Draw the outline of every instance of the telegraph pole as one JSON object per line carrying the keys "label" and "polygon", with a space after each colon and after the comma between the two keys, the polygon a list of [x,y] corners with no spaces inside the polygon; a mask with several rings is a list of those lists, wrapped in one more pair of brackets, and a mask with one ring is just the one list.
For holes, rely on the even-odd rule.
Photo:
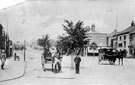
{"label": "telegraph pole", "polygon": [[26,44],[26,40],[24,40],[24,62],[25,60],[25,56]]}

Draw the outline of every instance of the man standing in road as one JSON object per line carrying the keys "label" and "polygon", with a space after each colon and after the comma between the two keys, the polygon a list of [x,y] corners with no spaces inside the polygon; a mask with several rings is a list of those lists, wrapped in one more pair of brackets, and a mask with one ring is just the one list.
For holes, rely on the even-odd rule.
{"label": "man standing in road", "polygon": [[79,71],[81,59],[79,55],[79,52],[75,58],[74,57],[75,67],[76,73],[79,74]]}

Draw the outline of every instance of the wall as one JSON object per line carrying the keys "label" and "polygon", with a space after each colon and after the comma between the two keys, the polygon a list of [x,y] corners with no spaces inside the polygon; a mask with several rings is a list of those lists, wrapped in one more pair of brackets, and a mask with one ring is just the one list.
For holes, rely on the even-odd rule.
{"label": "wall", "polygon": [[107,34],[103,33],[92,33],[88,35],[92,36],[91,37],[90,43],[94,42],[99,46],[107,46]]}

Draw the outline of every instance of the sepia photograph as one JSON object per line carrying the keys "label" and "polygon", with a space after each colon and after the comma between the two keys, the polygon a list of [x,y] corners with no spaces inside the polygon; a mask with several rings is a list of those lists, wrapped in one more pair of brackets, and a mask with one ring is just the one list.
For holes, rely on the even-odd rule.
{"label": "sepia photograph", "polygon": [[135,85],[135,0],[0,0],[0,85]]}

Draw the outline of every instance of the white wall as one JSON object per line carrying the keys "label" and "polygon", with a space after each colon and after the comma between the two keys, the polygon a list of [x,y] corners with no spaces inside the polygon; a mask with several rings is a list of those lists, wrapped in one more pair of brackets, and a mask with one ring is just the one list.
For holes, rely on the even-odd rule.
{"label": "white wall", "polygon": [[[120,35],[119,34],[118,39],[117,43],[118,41],[118,45],[117,49],[119,50],[122,49],[120,50],[126,49],[128,53],[127,52],[127,57],[130,56],[129,51],[129,47],[128,47],[130,44],[130,38],[129,34],[122,34],[124,35]],[[126,42],[126,47],[124,47],[124,41],[127,41]],[[122,43],[122,47],[119,47],[119,44]],[[126,36],[126,39],[124,40],[124,36]],[[121,36],[121,41],[120,39]]]}

